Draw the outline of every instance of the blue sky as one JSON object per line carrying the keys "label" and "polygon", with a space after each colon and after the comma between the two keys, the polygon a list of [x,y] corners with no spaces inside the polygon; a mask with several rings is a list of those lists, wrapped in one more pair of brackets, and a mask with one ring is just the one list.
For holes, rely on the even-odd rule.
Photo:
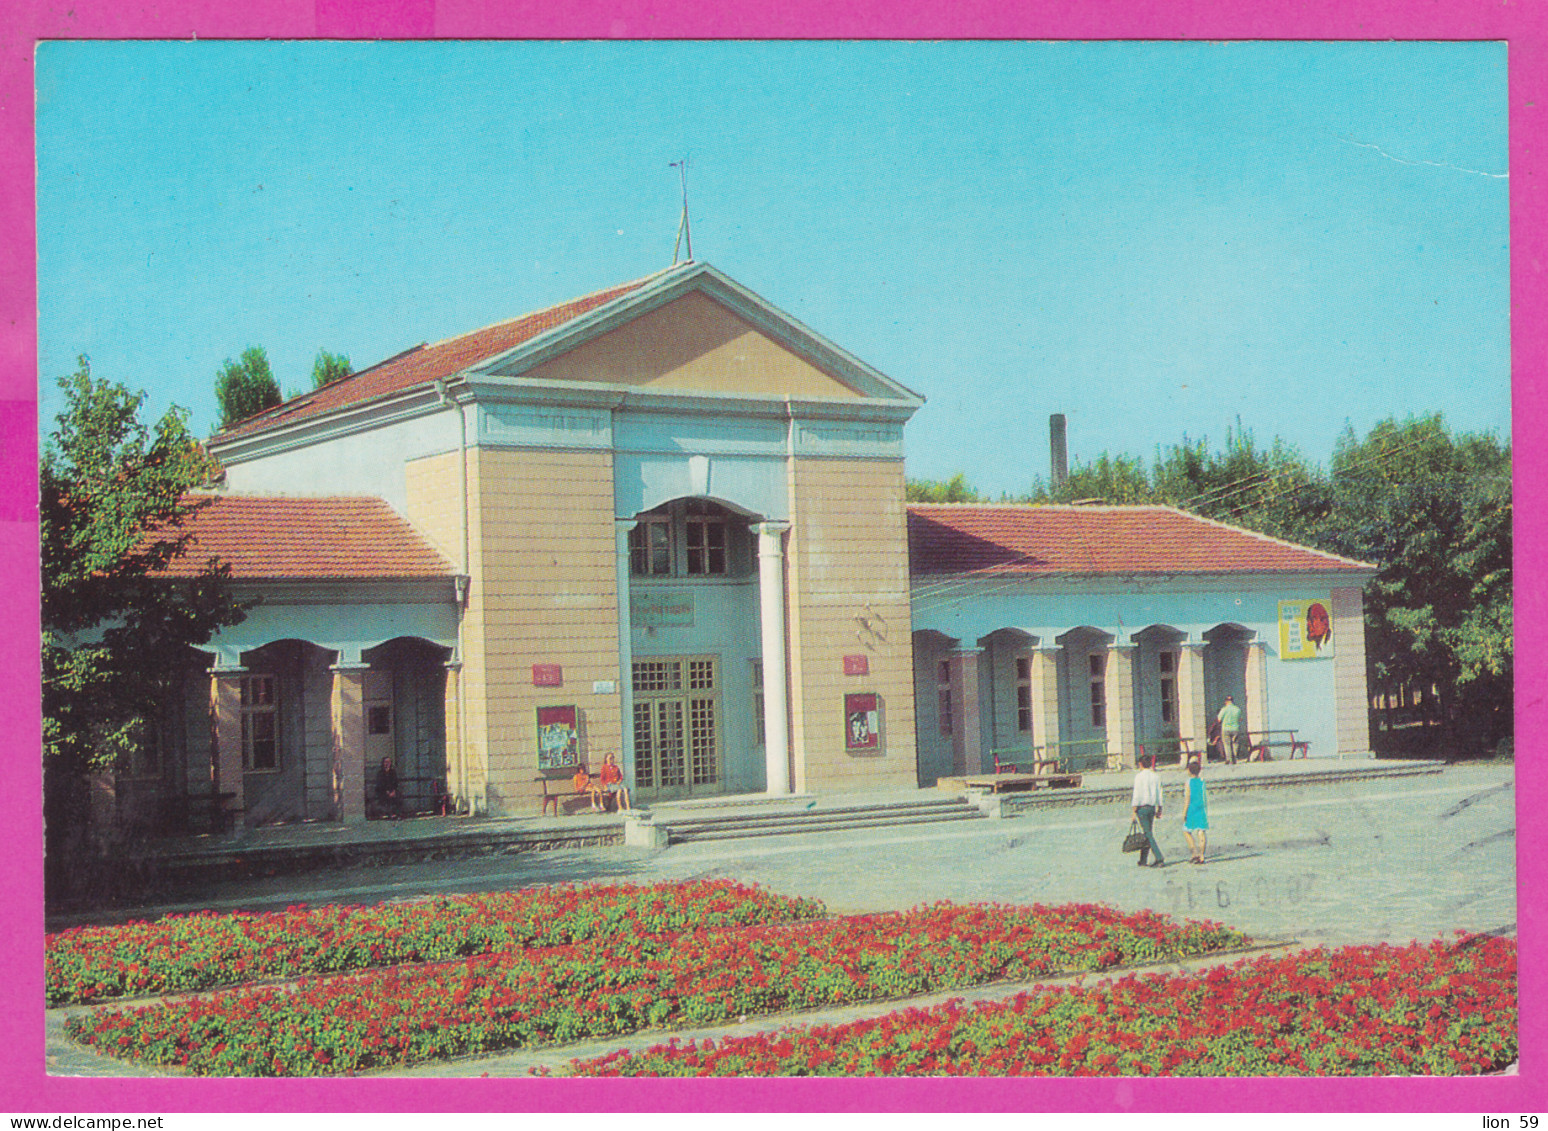
{"label": "blue sky", "polygon": [[946,43],[238,43],[52,42],[37,50],[39,355],[44,430],[60,407],[52,382],[87,353],[97,374],[149,391],[151,409],[184,405],[201,435],[214,427],[213,377],[223,360],[261,343],[286,391],[304,389],[320,346],[365,366],[421,341],[439,339],[652,272],[670,263],[680,204],[674,160],[688,154],[694,253],[929,400],[907,429],[908,474],[941,479],[959,470],[987,493],[1020,492],[1047,471],[1047,415],[1068,415],[1071,455],[1150,454],[1187,436],[1220,442],[1238,419],[1263,442],[1279,435],[1323,463],[1347,420],[1361,433],[1383,416],[1441,410],[1456,429],[1510,432],[1506,50],[1502,43],[1191,44]]}

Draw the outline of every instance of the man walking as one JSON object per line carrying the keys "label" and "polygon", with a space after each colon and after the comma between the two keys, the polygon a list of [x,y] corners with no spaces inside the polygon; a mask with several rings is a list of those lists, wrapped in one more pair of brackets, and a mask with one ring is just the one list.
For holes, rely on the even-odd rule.
{"label": "man walking", "polygon": [[1228,695],[1217,717],[1221,730],[1221,736],[1228,764],[1234,764],[1237,759],[1239,738],[1241,729],[1242,711],[1234,702],[1232,697]]}
{"label": "man walking", "polygon": [[1153,821],[1162,816],[1163,800],[1161,781],[1154,769],[1154,755],[1145,754],[1139,758],[1140,768],[1134,779],[1132,795],[1132,814],[1146,837],[1147,843],[1139,849],[1138,866],[1146,867],[1148,855],[1153,852],[1155,857],[1153,867],[1163,866],[1164,858],[1153,831]]}

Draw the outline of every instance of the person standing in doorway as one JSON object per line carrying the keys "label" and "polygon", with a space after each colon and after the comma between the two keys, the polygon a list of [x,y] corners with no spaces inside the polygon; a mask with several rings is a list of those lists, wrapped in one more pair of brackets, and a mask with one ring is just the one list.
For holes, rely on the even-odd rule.
{"label": "person standing in doorway", "polygon": [[1228,764],[1234,764],[1238,754],[1238,743],[1241,731],[1242,709],[1234,703],[1233,697],[1227,695],[1223,706],[1217,716],[1217,721],[1220,725],[1222,739]]}
{"label": "person standing in doorway", "polygon": [[1187,803],[1184,818],[1184,835],[1189,845],[1191,864],[1204,864],[1205,858],[1208,826],[1206,788],[1200,776],[1201,766],[1198,760],[1190,760],[1188,764],[1189,777]]}
{"label": "person standing in doorway", "polygon": [[1145,754],[1139,758],[1140,768],[1134,779],[1132,795],[1132,813],[1146,837],[1147,843],[1140,848],[1138,863],[1140,867],[1146,866],[1148,856],[1153,852],[1155,859],[1150,866],[1159,867],[1164,866],[1164,858],[1153,830],[1153,822],[1163,815],[1163,797],[1161,781],[1154,769],[1154,755]]}

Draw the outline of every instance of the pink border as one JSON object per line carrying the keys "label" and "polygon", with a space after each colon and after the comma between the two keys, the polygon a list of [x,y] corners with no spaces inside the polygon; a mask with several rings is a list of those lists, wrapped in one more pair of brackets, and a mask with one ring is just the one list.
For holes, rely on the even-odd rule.
{"label": "pink border", "polygon": [[[0,882],[12,901],[0,938],[11,979],[0,1023],[0,1046],[13,1050],[4,1082],[5,1110],[18,1113],[253,1111],[749,1110],[1342,1111],[1542,1111],[1543,973],[1533,960],[1524,961],[1520,984],[1525,1053],[1523,1076],[1459,1081],[1345,1081],[967,1080],[944,1087],[929,1081],[651,1081],[610,1086],[605,1082],[460,1080],[238,1081],[58,1079],[42,1073],[41,968],[40,792],[36,604],[35,458],[36,349],[33,203],[32,48],[44,38],[715,38],[1508,39],[1510,68],[1515,432],[1531,436],[1546,417],[1542,381],[1548,338],[1540,297],[1548,234],[1541,187],[1543,126],[1548,9],[1534,0],[1261,0],[1227,6],[1207,0],[1085,1],[1004,0],[873,0],[837,5],[808,0],[778,4],[702,5],[689,0],[573,0],[563,5],[506,7],[480,0],[262,0],[239,6],[208,0],[171,0],[152,6],[83,0],[55,4],[9,0],[0,38],[0,207],[7,239],[0,242],[0,359],[0,571],[0,618],[15,645],[0,655],[0,733],[8,735],[0,807],[13,851],[0,854]],[[1543,721],[1543,663],[1529,650],[1519,657],[1518,735],[1534,736]],[[1517,465],[1517,498],[1543,498],[1548,474],[1534,447]],[[1541,560],[1545,527],[1533,507],[1518,520],[1518,559]],[[1535,960],[1544,941],[1541,909],[1525,900],[1518,913],[1522,952]],[[1519,585],[1516,616],[1529,630],[1544,625],[1545,595],[1534,585]],[[1518,779],[1520,812],[1537,811],[1548,792],[1540,774]],[[1521,857],[1519,891],[1543,891],[1543,860]]]}

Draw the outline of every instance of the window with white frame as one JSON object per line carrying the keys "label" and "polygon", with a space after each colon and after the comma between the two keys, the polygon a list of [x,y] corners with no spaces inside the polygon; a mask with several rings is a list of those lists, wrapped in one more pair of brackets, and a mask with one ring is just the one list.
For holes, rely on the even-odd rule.
{"label": "window with white frame", "polygon": [[1163,651],[1158,654],[1160,714],[1163,723],[1172,723],[1177,719],[1177,685],[1176,681],[1177,653],[1170,651]]}
{"label": "window with white frame", "polygon": [[248,675],[241,678],[240,704],[243,766],[247,771],[275,771],[280,767],[275,676],[269,675]]}

